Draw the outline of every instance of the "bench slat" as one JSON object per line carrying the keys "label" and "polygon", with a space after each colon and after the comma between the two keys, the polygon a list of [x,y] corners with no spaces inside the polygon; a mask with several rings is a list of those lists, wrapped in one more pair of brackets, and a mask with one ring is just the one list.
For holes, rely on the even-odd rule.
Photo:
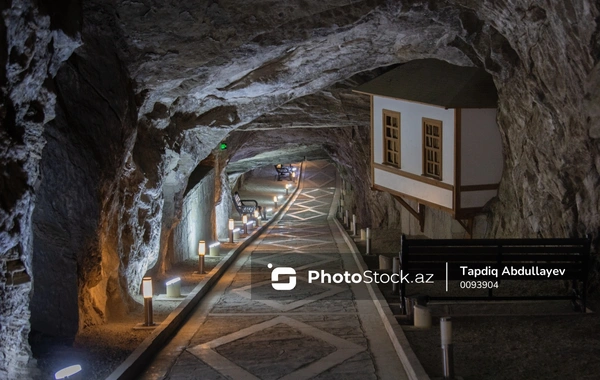
{"label": "bench slat", "polygon": [[[498,256],[490,254],[486,255],[464,254],[418,254],[410,255],[409,262],[438,262],[440,261],[452,263],[461,262],[487,262],[494,263],[498,261]],[[500,259],[502,263],[529,261],[570,262],[582,262],[586,260],[587,256],[582,254],[562,255],[514,255],[501,255]]]}
{"label": "bench slat", "polygon": [[458,239],[422,239],[406,240],[410,242],[410,247],[435,246],[457,247],[464,246],[470,247],[475,246],[479,246],[483,247],[488,246],[496,246],[500,245],[507,246],[528,246],[556,245],[565,246],[572,245],[585,247],[588,243],[587,239],[575,238],[570,239],[558,238],[550,238],[548,239],[468,239],[464,240]]}
{"label": "bench slat", "polygon": [[435,245],[429,246],[412,246],[412,241],[409,250],[409,254],[419,254],[423,253],[430,254],[436,253],[455,254],[483,254],[512,253],[530,254],[539,253],[580,253],[585,252],[585,247],[580,245],[570,246],[527,246],[523,245],[519,246],[504,246],[500,247],[496,246],[439,246]]}

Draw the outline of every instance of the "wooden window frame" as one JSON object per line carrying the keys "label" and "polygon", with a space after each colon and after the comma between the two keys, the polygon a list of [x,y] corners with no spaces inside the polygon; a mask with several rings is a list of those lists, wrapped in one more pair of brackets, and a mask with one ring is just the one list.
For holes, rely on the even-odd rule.
{"label": "wooden window frame", "polygon": [[[383,147],[382,154],[383,152],[383,163],[387,165],[400,168],[401,166],[401,115],[399,112],[383,109],[382,112],[382,125]],[[397,139],[387,136],[387,129],[390,128],[386,123],[386,117],[390,116],[388,117],[396,118],[398,123],[397,130],[398,135]],[[388,158],[388,142],[397,143],[398,148],[397,152],[392,151],[392,154],[397,155],[397,162],[389,161]]]}
{"label": "wooden window frame", "polygon": [[[443,122],[440,120],[426,118],[422,118],[422,151],[423,175],[440,181],[442,180],[443,168]],[[426,131],[426,124],[439,127],[439,136],[429,135]],[[427,145],[427,137],[435,138],[439,139],[439,148],[429,147]],[[430,160],[434,165],[439,165],[439,175],[432,173],[427,170]],[[439,158],[439,162],[437,162],[427,159],[427,155],[428,151],[437,152]]]}

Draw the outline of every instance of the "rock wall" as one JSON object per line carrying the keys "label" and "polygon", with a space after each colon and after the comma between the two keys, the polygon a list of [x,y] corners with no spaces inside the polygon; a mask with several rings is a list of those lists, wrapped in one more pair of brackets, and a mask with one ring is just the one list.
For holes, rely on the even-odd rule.
{"label": "rock wall", "polygon": [[39,178],[39,162],[44,144],[43,125],[54,118],[55,96],[47,80],[55,75],[60,65],[80,43],[75,26],[69,35],[57,28],[57,20],[45,15],[33,1],[24,0],[17,2],[1,2],[0,7],[1,20],[0,27],[0,84],[2,88],[0,102],[0,302],[0,378],[21,378],[30,376],[27,367],[31,352],[27,341],[30,328],[29,319],[30,313],[29,309],[31,282],[33,276],[31,219],[35,198],[34,191]]}
{"label": "rock wall", "polygon": [[[48,141],[42,154],[41,177],[33,218],[34,233],[33,262],[35,277],[32,304],[32,326],[35,331],[47,335],[73,339],[79,328],[105,321],[108,316],[107,304],[112,298],[122,305],[116,272],[119,265],[119,257],[104,250],[105,241],[101,238],[101,229],[109,211],[115,178],[124,165],[126,148],[131,142],[136,122],[136,107],[132,84],[116,53],[112,39],[86,27],[82,35],[83,44],[59,71],[54,81],[57,96],[56,119],[46,125],[43,137]],[[104,288],[99,293],[97,286]]]}
{"label": "rock wall", "polygon": [[215,196],[215,170],[211,169],[201,180],[198,184],[186,194],[183,203],[181,220],[174,230],[173,235],[173,243],[172,247],[173,251],[172,262],[180,262],[189,259],[196,259],[198,255],[198,243],[201,239],[207,242],[207,246],[214,241],[214,234],[215,206],[214,202]]}

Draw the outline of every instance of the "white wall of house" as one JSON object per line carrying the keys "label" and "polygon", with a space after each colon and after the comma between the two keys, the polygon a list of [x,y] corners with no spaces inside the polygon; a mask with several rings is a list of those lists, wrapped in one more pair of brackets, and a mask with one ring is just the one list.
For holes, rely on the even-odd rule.
{"label": "white wall of house", "polygon": [[453,204],[453,193],[451,190],[442,188],[404,177],[385,171],[375,168],[375,183],[388,189],[439,205],[452,210]]}
{"label": "white wall of house", "polygon": [[[501,138],[496,122],[496,109],[463,109],[461,117],[461,185],[483,185],[499,183],[502,175],[503,165],[503,158]],[[461,208],[481,207],[498,194],[496,190],[476,191],[461,192]]]}
{"label": "white wall of house", "polygon": [[383,144],[382,113],[383,109],[400,112],[401,116],[400,124],[401,134],[401,170],[421,176],[423,170],[422,163],[422,118],[424,117],[442,121],[442,182],[453,185],[454,175],[454,110],[395,99],[374,96],[373,102],[374,142],[374,162],[383,163]]}
{"label": "white wall of house", "polygon": [[463,109],[461,112],[461,179],[462,185],[499,184],[502,175],[503,165],[503,158],[501,136],[496,121],[496,109]]}
{"label": "white wall of house", "polygon": [[[454,178],[454,110],[389,98],[373,96],[373,131],[374,163],[383,163],[383,124],[382,115],[384,109],[400,113],[401,156],[401,165],[400,170],[419,176],[423,174],[422,117],[428,118],[442,121],[442,182],[453,186]],[[376,169],[374,183],[393,190],[452,209],[452,191],[384,171]]]}

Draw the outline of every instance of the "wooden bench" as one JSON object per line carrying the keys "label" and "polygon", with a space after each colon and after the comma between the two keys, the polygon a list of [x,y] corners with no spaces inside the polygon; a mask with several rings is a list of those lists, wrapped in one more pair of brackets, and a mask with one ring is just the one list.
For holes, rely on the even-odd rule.
{"label": "wooden bench", "polygon": [[[403,235],[401,240],[400,267],[403,274],[409,273],[408,279],[414,278],[417,273],[433,275],[433,281],[445,283],[447,278],[451,281],[478,281],[497,282],[501,289],[501,280],[571,280],[571,289],[559,295],[515,296],[497,296],[493,294],[494,287],[487,289],[487,296],[430,296],[430,300],[571,300],[574,307],[578,307],[581,311],[586,312],[586,295],[589,266],[590,239],[575,238],[570,239],[424,239],[408,239]],[[403,282],[400,286],[402,310],[406,313],[406,290],[407,284]],[[469,274],[468,269],[483,270],[488,267],[488,273],[482,272],[480,276],[473,278],[474,271]],[[527,274],[523,271],[519,272],[519,268],[532,269],[536,275]],[[495,268],[497,273],[491,272]]]}
{"label": "wooden bench", "polygon": [[241,218],[245,214],[253,215],[255,210],[258,210],[260,215],[266,218],[266,215],[263,215],[263,207],[259,206],[257,200],[244,200],[240,199],[240,196],[238,192],[235,192],[232,198],[235,207]]}
{"label": "wooden bench", "polygon": [[286,166],[287,165],[278,164],[274,166],[277,172],[277,181],[281,181],[283,177],[289,179],[287,180],[292,180],[292,174],[294,170],[294,168],[291,164]]}

